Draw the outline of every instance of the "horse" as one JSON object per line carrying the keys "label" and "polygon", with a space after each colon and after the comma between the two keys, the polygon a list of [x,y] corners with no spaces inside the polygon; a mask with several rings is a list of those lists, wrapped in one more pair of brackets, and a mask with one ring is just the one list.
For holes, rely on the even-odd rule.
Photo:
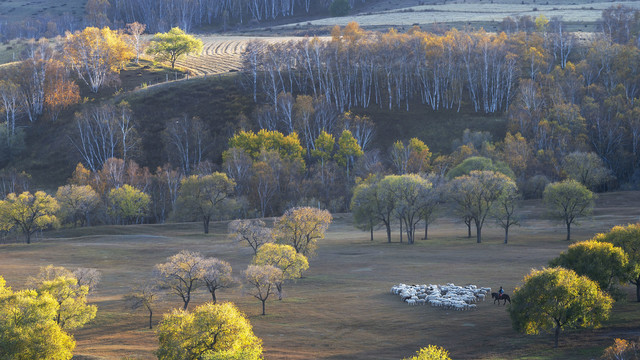
{"label": "horse", "polygon": [[504,300],[504,303],[502,304],[506,305],[507,300],[511,304],[510,298],[508,294],[504,293],[503,293],[501,297],[500,296],[498,293],[492,292],[491,295],[493,299],[494,297],[494,305],[496,301],[498,301],[498,305],[500,300]]}

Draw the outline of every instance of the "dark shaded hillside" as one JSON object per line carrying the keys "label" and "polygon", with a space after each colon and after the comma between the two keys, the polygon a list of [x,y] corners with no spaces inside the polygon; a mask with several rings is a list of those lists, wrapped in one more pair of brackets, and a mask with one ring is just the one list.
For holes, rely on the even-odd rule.
{"label": "dark shaded hillside", "polygon": [[163,143],[163,134],[168,120],[185,117],[199,117],[204,123],[207,128],[210,139],[209,149],[207,158],[217,163],[221,161],[221,153],[226,149],[228,137],[236,130],[238,117],[242,114],[250,115],[255,105],[239,84],[239,76],[230,76],[201,78],[187,81],[161,85],[145,89],[123,96],[122,100],[126,100],[130,105],[134,113],[134,117],[137,130],[142,139],[141,154],[138,160],[141,165],[154,169],[168,161],[168,155]]}
{"label": "dark shaded hillside", "polygon": [[373,146],[385,153],[396,140],[406,140],[416,137],[425,142],[433,153],[447,154],[451,152],[452,140],[461,137],[464,130],[469,129],[473,131],[485,131],[490,133],[494,141],[501,141],[506,133],[507,122],[504,116],[495,114],[485,115],[466,110],[457,111],[443,110],[434,111],[429,107],[418,103],[412,105],[409,111],[381,109],[375,106],[367,109],[353,109],[354,113],[368,116],[375,124],[375,134]]}
{"label": "dark shaded hillside", "polygon": [[[241,126],[239,119],[243,113],[250,119],[256,106],[247,92],[240,86],[238,74],[195,79],[159,85],[118,96],[115,101],[127,101],[133,110],[136,129],[141,138],[141,146],[134,159],[141,165],[153,170],[169,161],[169,155],[163,139],[167,121],[184,117],[199,117],[208,129],[209,147],[206,158],[216,164],[221,164],[221,153],[228,147],[228,138]],[[419,103],[411,104],[410,111],[381,109],[377,107],[365,109],[353,109],[355,113],[369,116],[375,124],[375,134],[372,146],[381,150],[384,155],[396,140],[407,140],[415,136],[424,141],[434,153],[450,153],[453,139],[460,138],[465,129],[490,132],[495,142],[503,138],[506,130],[506,121],[503,116],[487,116],[465,111],[434,111]],[[33,182],[36,187],[52,191],[67,181],[80,157],[68,139],[77,133],[72,111],[68,111],[58,122],[43,121],[26,129],[26,150],[10,165],[33,176]],[[250,120],[247,127],[256,128]]]}

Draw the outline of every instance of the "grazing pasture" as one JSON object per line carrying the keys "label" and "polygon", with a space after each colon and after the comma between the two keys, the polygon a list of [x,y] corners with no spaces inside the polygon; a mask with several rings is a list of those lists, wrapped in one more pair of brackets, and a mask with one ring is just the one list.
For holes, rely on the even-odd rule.
{"label": "grazing pasture", "polygon": [[[383,230],[376,233],[375,242],[368,241],[369,234],[352,228],[350,214],[335,214],[335,219],[303,278],[284,287],[284,300],[268,299],[266,308],[267,316],[261,316],[261,303],[237,288],[216,292],[220,301],[233,301],[249,318],[257,335],[264,340],[265,359],[400,359],[429,344],[436,344],[449,350],[453,359],[574,359],[597,358],[616,336],[633,339],[639,336],[640,304],[634,301],[634,289],[625,287],[631,301],[615,304],[611,320],[602,329],[566,332],[561,335],[559,349],[553,349],[552,335],[525,336],[512,331],[506,308],[488,299],[478,303],[474,311],[457,311],[428,306],[409,306],[389,291],[393,284],[475,284],[492,287],[494,292],[502,285],[509,295],[531,268],[539,268],[568,247],[563,226],[542,219],[543,210],[539,201],[527,201],[522,209],[525,219],[522,227],[513,229],[508,246],[503,244],[502,230],[492,226],[485,231],[482,245],[467,237],[465,225],[446,214],[429,228],[430,240],[417,240],[414,246],[400,244],[396,228],[393,243],[387,244]],[[16,290],[43,265],[52,264],[69,267],[94,267],[103,271],[103,281],[89,301],[99,306],[97,318],[84,328],[74,332],[77,342],[76,355],[81,359],[154,359],[153,352],[157,345],[154,333],[146,328],[146,312],[129,313],[122,298],[132,287],[150,276],[153,266],[183,249],[199,251],[205,256],[214,256],[230,262],[237,277],[249,263],[252,255],[251,248],[239,248],[226,237],[226,222],[212,225],[211,234],[203,236],[200,223],[183,224],[116,226],[57,230],[30,245],[16,244],[0,245],[0,272]],[[593,216],[575,228],[575,241],[584,240],[615,225],[639,221],[640,191],[601,194]],[[159,315],[182,304],[176,296],[166,296],[155,313],[154,323],[160,319]],[[190,308],[210,299],[210,294],[198,289]]]}

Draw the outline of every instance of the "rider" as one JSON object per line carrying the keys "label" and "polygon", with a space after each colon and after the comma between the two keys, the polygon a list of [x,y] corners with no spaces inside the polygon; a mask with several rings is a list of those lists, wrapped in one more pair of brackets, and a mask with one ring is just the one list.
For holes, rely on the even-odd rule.
{"label": "rider", "polygon": [[503,286],[501,286],[498,292],[499,299],[501,299],[504,293],[504,289],[501,287]]}

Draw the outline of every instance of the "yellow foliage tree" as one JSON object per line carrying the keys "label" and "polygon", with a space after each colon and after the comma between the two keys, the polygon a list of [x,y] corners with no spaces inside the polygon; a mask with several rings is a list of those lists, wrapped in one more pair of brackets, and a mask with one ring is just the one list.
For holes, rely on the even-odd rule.
{"label": "yellow foliage tree", "polygon": [[17,195],[11,192],[4,201],[0,201],[0,226],[4,228],[9,229],[15,226],[19,228],[25,237],[26,243],[30,244],[31,235],[37,231],[47,228],[56,224],[57,220],[55,214],[59,208],[58,202],[54,198],[41,191],[39,191],[34,194],[27,192]]}
{"label": "yellow foliage tree", "polygon": [[55,320],[59,306],[53,296],[47,293],[39,294],[34,290],[25,290],[14,292],[7,286],[5,281],[0,275],[0,359],[25,360],[68,360],[72,358],[72,352],[75,346],[75,342],[71,336],[62,330]]}
{"label": "yellow foliage tree", "polygon": [[99,204],[100,200],[98,194],[88,185],[66,185],[58,188],[56,195],[56,199],[60,206],[60,216],[63,220],[73,224],[74,228],[79,222],[80,226],[90,225],[89,216],[90,212]]}
{"label": "yellow foliage tree", "polygon": [[555,347],[558,347],[558,340],[561,331],[566,329],[596,327],[603,321],[607,319],[613,303],[613,299],[601,290],[597,284],[585,276],[579,276],[574,271],[561,268],[548,268],[541,270],[533,270],[524,278],[522,286],[516,289],[512,298],[512,302],[508,309],[514,329],[527,334],[537,334],[541,332],[554,332]]}
{"label": "yellow foliage tree", "polygon": [[101,87],[118,81],[117,75],[127,62],[134,58],[135,54],[132,47],[121,32],[105,27],[101,29],[94,27],[88,27],[83,30],[72,33],[67,33],[64,43],[64,49],[65,59],[71,68],[77,71],[79,77],[90,87],[93,92],[97,92]]}
{"label": "yellow foliage tree", "polygon": [[253,261],[255,265],[271,265],[281,270],[282,274],[281,281],[277,282],[276,285],[280,301],[282,298],[282,290],[283,282],[288,279],[296,279],[301,277],[303,272],[309,268],[308,259],[302,254],[297,252],[292,246],[272,243],[267,243],[260,247]]}
{"label": "yellow foliage tree", "polygon": [[87,305],[87,301],[86,297],[90,288],[86,285],[78,285],[78,280],[72,276],[59,276],[51,280],[45,280],[41,282],[37,288],[37,292],[41,295],[48,294],[52,296],[58,304],[55,319],[56,323],[63,329],[68,330],[79,328],[96,316],[97,310],[97,306],[93,305]]}
{"label": "yellow foliage tree", "polygon": [[317,240],[324,238],[325,232],[328,228],[332,220],[332,216],[328,211],[309,207],[298,207],[287,210],[283,216],[277,219],[274,225],[275,237],[278,243],[290,245],[298,252],[309,258],[313,255],[317,246]]}
{"label": "yellow foliage tree", "polygon": [[448,351],[444,348],[433,345],[429,345],[428,347],[419,349],[415,355],[409,358],[405,358],[404,360],[452,360],[449,356]]}
{"label": "yellow foliage tree", "polygon": [[157,334],[160,345],[156,353],[159,360],[187,360],[210,359],[232,359],[255,360],[262,358],[262,341],[254,335],[251,325],[243,313],[238,310],[236,306],[231,303],[226,302],[217,304],[206,303],[198,307],[191,313],[177,309],[166,315],[158,327]]}

